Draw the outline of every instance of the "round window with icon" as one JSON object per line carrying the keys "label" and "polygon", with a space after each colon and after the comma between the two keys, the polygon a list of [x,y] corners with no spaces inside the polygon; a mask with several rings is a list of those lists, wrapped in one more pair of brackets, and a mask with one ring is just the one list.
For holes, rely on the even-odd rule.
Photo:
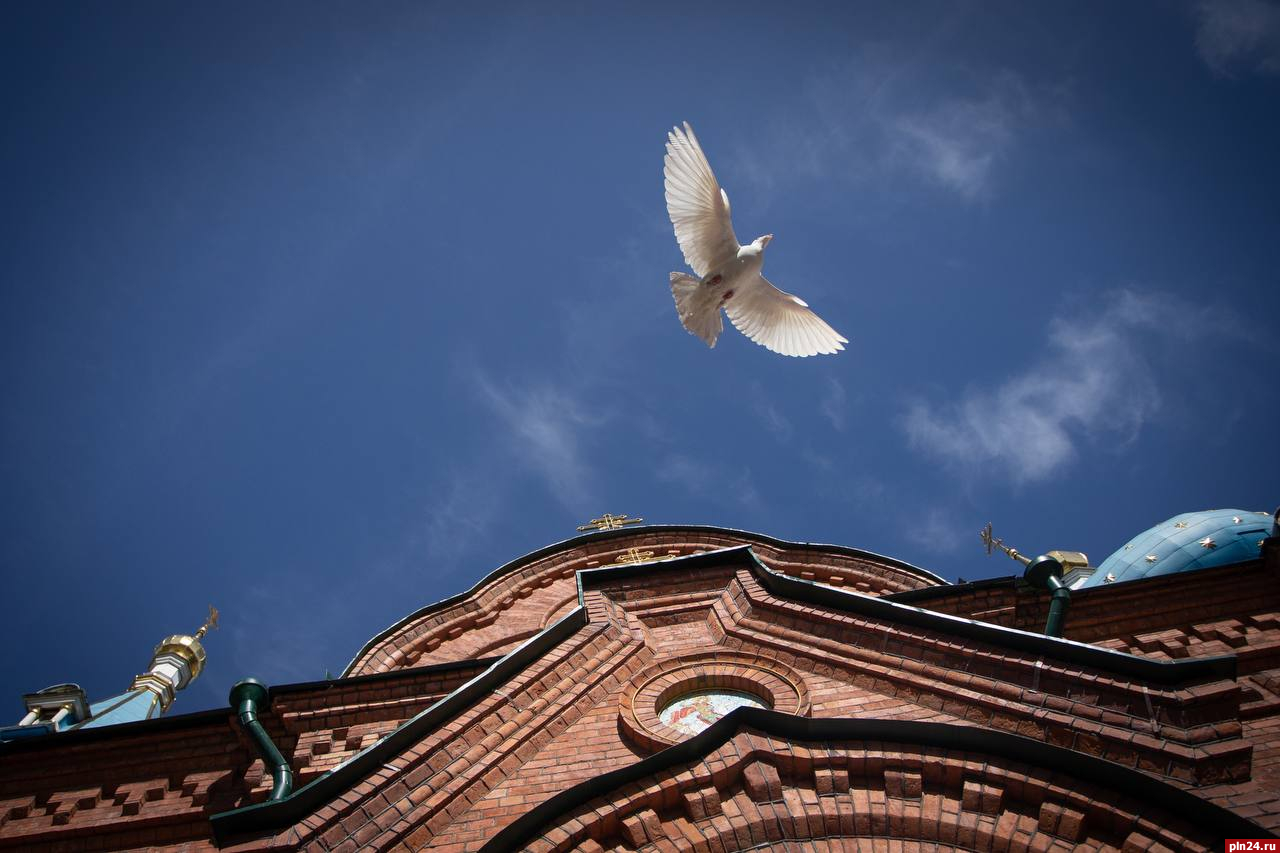
{"label": "round window with icon", "polygon": [[779,661],[761,656],[723,650],[675,656],[658,661],[638,672],[620,698],[619,712],[622,731],[633,743],[650,750],[658,750],[701,733],[736,709],[745,707],[769,710],[789,714],[806,715],[809,707],[807,687],[799,673]]}
{"label": "round window with icon", "polygon": [[658,715],[662,723],[686,735],[698,734],[733,710],[740,707],[767,707],[764,701],[753,695],[742,691],[713,689],[692,692],[679,697],[665,706]]}

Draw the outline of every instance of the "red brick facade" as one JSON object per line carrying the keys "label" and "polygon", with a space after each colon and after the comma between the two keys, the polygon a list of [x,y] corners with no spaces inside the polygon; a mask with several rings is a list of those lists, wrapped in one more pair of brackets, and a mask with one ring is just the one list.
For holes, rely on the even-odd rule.
{"label": "red brick facade", "polygon": [[[1259,560],[1229,567],[1078,592],[1066,619],[1066,641],[1041,636],[1049,595],[1012,580],[950,585],[923,570],[853,549],[800,545],[714,528],[651,526],[582,536],[503,566],[465,594],[414,613],[370,641],[339,680],[273,687],[263,723],[299,779],[291,798],[268,803],[273,778],[229,709],[63,734],[0,746],[0,849],[481,850],[999,849],[1216,849],[1225,835],[1259,836],[1280,828],[1280,551],[1271,540]],[[702,687],[743,691],[758,697],[766,709],[740,709],[691,739],[663,724],[656,712],[677,694]],[[632,548],[666,561],[616,565]]]}

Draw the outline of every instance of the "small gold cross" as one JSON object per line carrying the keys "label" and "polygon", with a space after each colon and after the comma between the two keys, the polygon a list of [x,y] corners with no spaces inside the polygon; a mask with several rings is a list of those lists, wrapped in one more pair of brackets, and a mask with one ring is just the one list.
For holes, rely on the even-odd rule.
{"label": "small gold cross", "polygon": [[654,557],[654,551],[641,551],[634,547],[631,547],[622,555],[616,559],[615,564],[625,564],[645,562],[652,560]]}
{"label": "small gold cross", "polygon": [[643,518],[630,518],[625,514],[615,516],[607,512],[602,517],[593,519],[585,525],[578,526],[576,530],[584,532],[592,530],[604,530],[621,528],[626,525],[638,524],[643,522]]}

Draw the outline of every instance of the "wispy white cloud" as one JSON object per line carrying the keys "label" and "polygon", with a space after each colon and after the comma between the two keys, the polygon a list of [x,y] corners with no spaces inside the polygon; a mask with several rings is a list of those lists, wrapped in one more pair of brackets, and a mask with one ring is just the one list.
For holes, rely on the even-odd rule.
{"label": "wispy white cloud", "polygon": [[946,99],[925,109],[885,119],[884,128],[890,149],[889,157],[892,161],[916,172],[929,181],[969,199],[979,198],[990,190],[993,166],[1008,153],[1023,125],[1033,112],[1034,105],[1021,78],[1005,72],[984,85],[985,91],[978,97],[957,97]]}
{"label": "wispy white cloud", "polygon": [[734,503],[753,509],[761,507],[761,496],[754,484],[750,469],[746,467],[736,469],[720,464],[697,459],[683,454],[669,454],[655,467],[655,476],[659,481],[680,486],[689,494],[696,497],[719,496],[727,497]]}
{"label": "wispy white cloud", "polygon": [[472,379],[482,402],[497,416],[509,455],[541,478],[552,495],[568,509],[578,512],[588,508],[595,494],[595,473],[585,456],[586,435],[607,423],[609,416],[588,406],[586,402],[567,389],[547,384],[526,388],[497,385],[478,369]]}
{"label": "wispy white cloud", "polygon": [[793,430],[791,422],[770,399],[763,387],[758,383],[753,383],[751,387],[752,397],[752,410],[764,427],[780,441],[790,440]]}
{"label": "wispy white cloud", "polygon": [[964,545],[971,544],[970,540],[977,541],[976,531],[968,531],[963,528],[949,509],[934,507],[927,511],[921,521],[903,532],[906,536],[918,541],[923,550],[935,554],[948,554],[957,552]]}
{"label": "wispy white cloud", "polygon": [[828,377],[826,385],[826,391],[820,403],[820,411],[831,423],[836,430],[843,431],[846,423],[846,408],[847,394],[842,383],[834,377]]}
{"label": "wispy white cloud", "polygon": [[865,50],[846,67],[811,76],[800,105],[760,134],[765,152],[744,145],[738,148],[733,166],[765,196],[783,169],[819,179],[841,178],[858,182],[907,176],[973,201],[988,196],[994,188],[996,166],[1013,152],[1025,132],[1038,123],[1062,120],[1061,93],[1031,86],[1021,76],[1006,70],[953,69],[940,79],[939,70],[920,60],[905,60],[886,50]]}
{"label": "wispy white cloud", "polygon": [[1185,343],[1198,338],[1227,333],[1239,337],[1243,324],[1226,309],[1193,306],[1168,294],[1141,293],[1125,290],[1111,294],[1104,309],[1085,320],[1056,317],[1050,324],[1045,358],[991,390],[970,389],[958,401],[938,404],[919,399],[910,404],[902,424],[911,445],[962,469],[997,465],[1016,483],[1044,480],[1075,457],[1080,440],[1105,436],[1121,444],[1130,442],[1161,409],[1162,396],[1148,350],[1157,330],[1164,343]]}
{"label": "wispy white cloud", "polygon": [[1213,73],[1229,77],[1233,71],[1252,71],[1269,74],[1280,74],[1280,5],[1266,0],[1204,0],[1197,5],[1198,25],[1196,35],[1196,48],[1200,56]]}
{"label": "wispy white cloud", "polygon": [[411,532],[408,550],[417,565],[431,566],[436,573],[442,574],[454,569],[477,541],[482,541],[486,532],[499,515],[507,497],[497,471],[483,464],[472,464],[469,468],[454,471],[447,485],[423,508],[421,529]]}

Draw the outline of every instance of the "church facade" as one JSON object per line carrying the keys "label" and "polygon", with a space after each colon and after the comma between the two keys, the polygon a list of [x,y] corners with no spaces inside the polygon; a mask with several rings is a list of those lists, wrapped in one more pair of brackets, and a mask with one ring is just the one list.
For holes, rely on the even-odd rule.
{"label": "church facade", "polygon": [[[1280,825],[1280,542],[1272,514],[1228,511],[1182,515],[1141,534],[1088,574],[1069,552],[1052,552],[1028,563],[1024,575],[951,584],[929,571],[850,547],[790,543],[759,534],[702,526],[622,526],[606,515],[600,529],[513,560],[464,593],[413,612],[367,642],[338,679],[291,685],[236,684],[228,708],[97,725],[81,724],[28,733],[0,730],[0,849],[41,850],[699,850],[1220,850],[1224,838],[1271,838]],[[53,720],[37,707],[27,721]]]}

